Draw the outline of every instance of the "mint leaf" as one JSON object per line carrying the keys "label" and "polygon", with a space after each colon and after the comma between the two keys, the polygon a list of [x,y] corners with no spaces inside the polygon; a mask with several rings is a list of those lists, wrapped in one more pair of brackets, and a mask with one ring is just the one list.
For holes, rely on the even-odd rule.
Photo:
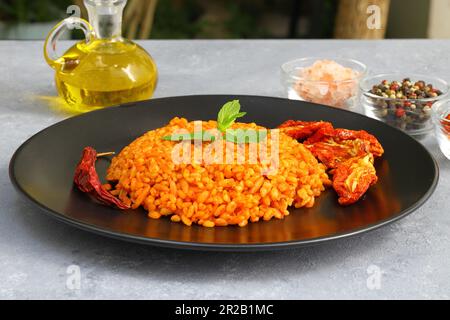
{"label": "mint leaf", "polygon": [[187,134],[175,134],[162,137],[163,140],[172,141],[177,141],[192,140],[193,138],[193,134],[189,133]]}
{"label": "mint leaf", "polygon": [[264,139],[267,135],[267,131],[255,131],[250,129],[248,130],[237,129],[237,130],[228,129],[225,135],[225,139],[226,141],[240,144],[241,143],[258,143]]}
{"label": "mint leaf", "polygon": [[240,110],[240,105],[239,100],[233,100],[224,104],[222,108],[220,110],[217,117],[218,129],[223,132],[232,125],[237,118],[243,116],[247,113],[243,112],[239,112]]}
{"label": "mint leaf", "polygon": [[165,136],[162,137],[163,140],[169,141],[173,141],[177,142],[182,141],[192,141],[199,140],[207,142],[211,142],[215,141],[215,136],[205,131],[201,131],[201,132],[188,133],[182,134],[176,134]]}
{"label": "mint leaf", "polygon": [[231,117],[236,114],[239,113],[240,107],[240,105],[239,100],[233,100],[224,104],[220,110],[218,114],[218,120],[216,120],[220,123],[227,121]]}

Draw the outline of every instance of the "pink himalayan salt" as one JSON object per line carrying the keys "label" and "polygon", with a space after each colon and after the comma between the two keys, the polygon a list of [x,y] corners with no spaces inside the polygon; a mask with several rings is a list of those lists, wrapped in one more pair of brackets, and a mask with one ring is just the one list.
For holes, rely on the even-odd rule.
{"label": "pink himalayan salt", "polygon": [[357,93],[358,85],[358,77],[359,73],[351,68],[347,68],[331,60],[317,60],[312,66],[302,69],[298,75],[302,78],[295,84],[294,88],[302,99],[312,102],[322,104],[339,107],[345,106],[346,101]]}

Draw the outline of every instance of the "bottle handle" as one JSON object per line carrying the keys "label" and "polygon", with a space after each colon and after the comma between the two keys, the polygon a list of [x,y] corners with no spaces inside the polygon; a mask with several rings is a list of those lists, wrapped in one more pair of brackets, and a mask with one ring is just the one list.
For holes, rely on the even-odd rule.
{"label": "bottle handle", "polygon": [[90,43],[94,37],[94,30],[92,26],[85,20],[81,18],[75,17],[70,17],[63,20],[56,25],[49,33],[45,41],[44,48],[44,56],[48,64],[53,68],[55,68],[64,64],[64,61],[59,61],[61,57],[59,57],[56,51],[56,44],[59,39],[63,33],[67,30],[72,30],[75,28],[80,29],[84,32],[85,38],[86,43]]}

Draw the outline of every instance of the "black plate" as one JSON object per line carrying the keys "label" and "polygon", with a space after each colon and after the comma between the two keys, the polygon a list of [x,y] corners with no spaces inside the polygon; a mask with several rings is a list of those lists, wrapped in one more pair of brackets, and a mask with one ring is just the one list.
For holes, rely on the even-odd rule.
{"label": "black plate", "polygon": [[[17,189],[52,216],[86,230],[117,238],[155,245],[204,250],[263,250],[313,244],[345,237],[371,230],[406,216],[425,202],[435,189],[438,179],[438,170],[435,160],[420,143],[402,132],[383,123],[355,113],[308,103],[268,97],[209,95],[163,98],[110,108],[85,114],[58,123],[38,133],[23,144],[15,153],[10,164],[10,177]],[[354,205],[347,207],[339,206],[334,190],[328,190],[321,195],[313,208],[291,210],[291,214],[283,220],[254,223],[242,228],[236,226],[207,228],[197,226],[187,227],[182,224],[173,223],[166,219],[155,220],[147,218],[143,210],[126,213],[93,203],[85,194],[73,188],[72,180],[75,167],[85,146],[92,146],[100,151],[119,151],[133,140],[147,131],[165,125],[173,116],[182,116],[192,120],[215,119],[219,108],[223,103],[232,99],[240,99],[242,107],[247,113],[245,121],[252,121],[267,127],[274,127],[288,119],[319,120],[331,121],[335,126],[352,129],[364,129],[375,135],[385,148],[385,156],[375,161],[379,182],[369,190],[364,198]],[[99,175],[104,176],[109,160],[101,159],[97,164]]]}

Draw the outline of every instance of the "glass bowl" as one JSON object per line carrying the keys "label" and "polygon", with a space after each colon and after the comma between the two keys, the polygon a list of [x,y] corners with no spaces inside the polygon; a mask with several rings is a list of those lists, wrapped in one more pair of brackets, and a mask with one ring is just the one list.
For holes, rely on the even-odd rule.
{"label": "glass bowl", "polygon": [[[445,98],[449,90],[448,84],[443,79],[417,74],[410,74],[392,73],[390,74],[381,74],[363,79],[360,83],[360,89],[361,101],[365,114],[368,116],[384,122],[390,125],[400,129],[413,136],[420,138],[429,133],[433,128],[433,124],[431,120],[431,113],[434,103]],[[370,92],[374,86],[381,86],[382,81],[386,80],[390,82],[395,81],[401,82],[408,77],[414,85],[418,81],[423,80],[426,85],[432,84],[434,88],[439,90],[443,93],[437,97],[410,99],[403,97],[383,97]]]}
{"label": "glass bowl", "polygon": [[432,118],[434,123],[435,131],[439,146],[442,152],[446,158],[450,160],[450,99],[438,101],[433,107],[432,110]]}
{"label": "glass bowl", "polygon": [[[367,69],[364,64],[356,60],[340,58],[309,57],[294,60],[284,63],[281,67],[281,82],[289,99],[300,100],[342,108],[354,110],[356,106],[359,82],[367,74]],[[326,60],[333,61],[346,68],[349,68],[356,72],[345,80],[333,80],[334,78],[330,77],[330,80],[312,80],[307,78],[302,74],[305,69],[312,66],[315,62]],[[329,74],[324,74],[324,77],[329,77]]]}

